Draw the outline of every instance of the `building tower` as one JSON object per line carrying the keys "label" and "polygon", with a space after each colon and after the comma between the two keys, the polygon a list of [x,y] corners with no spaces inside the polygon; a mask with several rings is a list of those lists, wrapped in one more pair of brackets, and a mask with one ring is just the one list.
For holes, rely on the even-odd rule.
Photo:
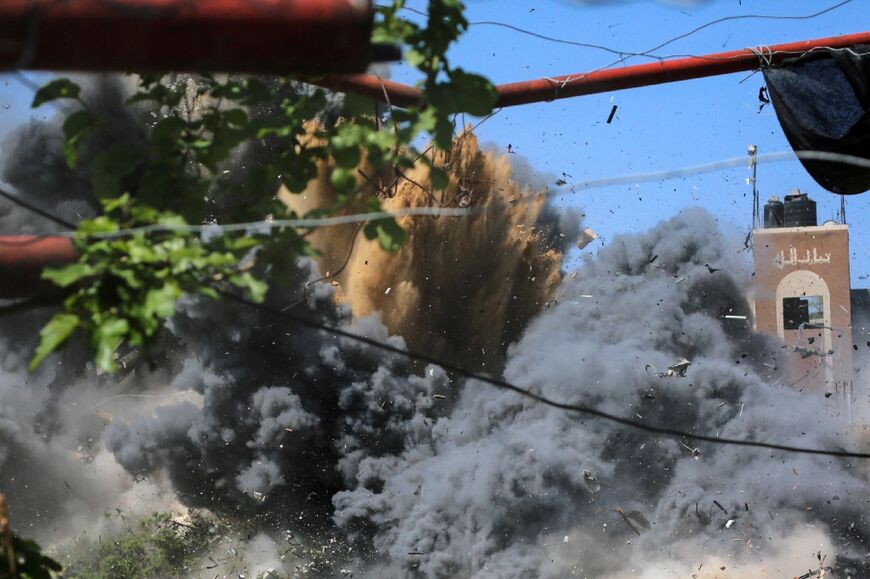
{"label": "building tower", "polygon": [[851,420],[852,378],[852,333],[848,226],[830,221],[818,227],[816,215],[816,203],[796,189],[782,201],[773,196],[764,207],[764,228],[754,230],[755,286],[754,290],[756,330],[782,338],[787,352],[789,384],[802,391],[823,393],[826,398],[833,398],[832,410],[849,424]]}

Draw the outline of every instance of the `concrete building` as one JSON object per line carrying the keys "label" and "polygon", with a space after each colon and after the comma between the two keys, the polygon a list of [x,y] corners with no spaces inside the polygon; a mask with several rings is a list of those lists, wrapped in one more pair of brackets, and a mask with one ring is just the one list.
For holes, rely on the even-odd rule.
{"label": "concrete building", "polygon": [[754,292],[756,330],[782,338],[787,353],[789,385],[802,391],[818,393],[830,401],[824,406],[851,425],[852,420],[853,378],[852,294],[850,285],[849,244],[849,226],[829,221],[820,226],[816,223],[816,203],[797,190],[782,202],[773,197],[764,207],[764,228],[754,230],[755,287]]}

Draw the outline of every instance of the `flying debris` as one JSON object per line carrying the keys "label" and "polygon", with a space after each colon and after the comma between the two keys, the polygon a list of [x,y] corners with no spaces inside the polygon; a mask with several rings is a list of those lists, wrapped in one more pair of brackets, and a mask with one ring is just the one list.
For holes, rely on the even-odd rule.
{"label": "flying debris", "polygon": [[582,231],[578,237],[577,242],[577,246],[580,250],[584,248],[594,241],[600,238],[600,236],[590,228],[587,228]]}
{"label": "flying debris", "polygon": [[593,493],[600,491],[601,487],[601,484],[590,470],[586,469],[583,473],[583,481],[588,490]]}
{"label": "flying debris", "polygon": [[646,364],[645,369],[649,374],[652,369],[652,374],[660,378],[685,377],[688,369],[691,363],[688,359],[683,358],[679,358],[663,372],[659,372],[652,364]]}
{"label": "flying debris", "polygon": [[617,508],[616,511],[633,531],[640,537],[641,534],[637,527],[647,530],[651,528],[650,524],[644,515],[638,511],[625,511],[621,508]]}
{"label": "flying debris", "polygon": [[758,93],[759,107],[758,111],[759,113],[763,110],[764,106],[771,103],[766,86],[761,86]]}
{"label": "flying debris", "polygon": [[712,274],[716,272],[721,270],[721,268],[714,268],[709,265],[710,264],[705,264],[710,274]]}

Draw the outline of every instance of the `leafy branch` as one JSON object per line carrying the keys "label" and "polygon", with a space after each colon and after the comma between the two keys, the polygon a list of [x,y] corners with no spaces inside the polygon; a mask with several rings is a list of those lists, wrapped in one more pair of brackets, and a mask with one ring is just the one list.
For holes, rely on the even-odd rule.
{"label": "leafy branch", "polygon": [[[257,301],[265,299],[267,273],[288,270],[287,264],[312,251],[304,235],[290,228],[255,238],[247,232],[207,237],[183,231],[126,233],[131,228],[158,224],[177,225],[320,217],[361,205],[374,212],[381,210],[379,197],[365,194],[356,174],[363,162],[375,170],[400,172],[413,166],[418,159],[429,164],[434,187],[446,188],[448,175],[414,150],[413,144],[420,135],[430,135],[436,148],[447,149],[452,145],[455,114],[487,115],[495,104],[496,92],[487,79],[450,66],[445,53],[467,28],[463,3],[457,0],[430,0],[426,27],[400,18],[404,0],[394,0],[390,6],[378,8],[372,41],[402,44],[407,60],[422,73],[423,102],[419,107],[393,111],[383,124],[374,113],[374,104],[352,96],[345,99],[342,120],[328,123],[326,112],[332,103],[325,91],[304,86],[297,79],[219,78],[208,74],[196,76],[194,83],[174,82],[171,76],[144,75],[137,77],[137,90],[125,103],[131,112],[149,120],[141,139],[115,139],[92,155],[99,137],[111,131],[112,121],[89,107],[79,86],[67,78],[53,80],[36,92],[33,107],[64,98],[75,107],[63,123],[65,159],[71,168],[85,165],[101,214],[81,222],[74,236],[79,262],[43,273],[45,278],[68,291],[63,307],[41,331],[41,341],[31,362],[31,370],[78,331],[85,335],[94,351],[97,367],[109,372],[116,371],[115,353],[122,344],[146,348],[185,295],[219,298],[212,285],[235,285]],[[332,206],[298,215],[277,198],[281,186],[293,193],[303,192],[322,166],[330,167],[330,182],[338,195]],[[367,222],[363,234],[391,253],[400,249],[406,235],[394,218]],[[243,171],[230,171],[225,167],[246,148],[257,156],[257,162]],[[183,106],[192,99],[196,107]]]}

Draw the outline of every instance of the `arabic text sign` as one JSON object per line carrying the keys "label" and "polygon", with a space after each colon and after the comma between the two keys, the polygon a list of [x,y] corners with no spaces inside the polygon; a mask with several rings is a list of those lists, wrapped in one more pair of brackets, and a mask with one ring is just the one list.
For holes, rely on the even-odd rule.
{"label": "arabic text sign", "polygon": [[821,255],[815,247],[811,250],[807,249],[803,255],[799,255],[796,247],[790,246],[788,252],[781,250],[774,260],[774,264],[781,270],[786,266],[791,266],[796,267],[804,265],[827,264],[831,264],[831,253],[827,252]]}

